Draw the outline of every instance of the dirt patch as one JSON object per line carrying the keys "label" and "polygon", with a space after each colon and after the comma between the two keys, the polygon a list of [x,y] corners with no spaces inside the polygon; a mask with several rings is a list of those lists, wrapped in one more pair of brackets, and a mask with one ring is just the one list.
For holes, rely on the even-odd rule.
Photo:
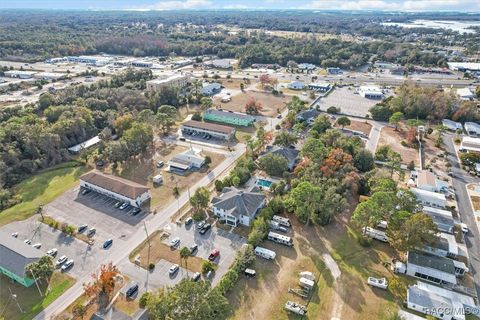
{"label": "dirt patch", "polygon": [[130,261],[139,265],[135,261],[136,257],[140,254],[140,266],[146,269],[148,268],[149,263],[157,263],[162,259],[179,265],[193,272],[201,272],[202,265],[204,260],[198,257],[194,256],[189,257],[185,266],[185,260],[180,259],[180,248],[172,248],[163,242],[168,236],[168,234],[158,230],[150,235],[150,260],[149,257],[149,250],[148,241],[146,240],[135,249],[132,252],[129,257]]}
{"label": "dirt patch", "polygon": [[[371,124],[365,122],[353,120],[351,120],[351,124],[347,126],[344,127],[347,129],[349,129],[355,131],[361,132],[365,135],[369,137],[372,126]],[[339,127],[337,124],[336,127]]]}
{"label": "dirt patch", "polygon": [[265,116],[271,117],[275,116],[285,108],[285,103],[291,100],[291,96],[274,96],[273,94],[265,92],[249,91],[244,91],[246,92],[235,95],[231,97],[231,101],[226,103],[222,103],[220,98],[215,98],[214,100],[216,104],[221,106],[223,109],[232,111],[237,112],[245,112],[245,105],[248,100],[252,97],[261,102],[263,109],[261,114]]}
{"label": "dirt patch", "polygon": [[480,211],[480,196],[473,196],[472,194],[471,199],[473,206],[474,211]]}
{"label": "dirt patch", "polygon": [[402,163],[407,165],[413,160],[416,166],[420,166],[418,150],[413,148],[406,147],[401,144],[401,141],[406,140],[407,134],[407,130],[401,130],[397,131],[393,128],[387,126],[382,128],[378,145],[379,147],[385,145],[390,146],[392,150],[400,154],[402,158]]}

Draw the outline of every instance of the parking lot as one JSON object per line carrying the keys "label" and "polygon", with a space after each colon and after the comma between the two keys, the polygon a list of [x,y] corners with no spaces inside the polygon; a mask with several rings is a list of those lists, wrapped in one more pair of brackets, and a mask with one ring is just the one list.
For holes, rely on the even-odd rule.
{"label": "parking lot", "polygon": [[[171,235],[162,242],[168,245],[173,238],[180,237],[180,242],[176,247],[177,252],[184,246],[188,247],[193,244],[198,244],[198,250],[193,254],[206,260],[213,249],[218,249],[221,255],[214,260],[217,265],[217,269],[209,279],[215,286],[234,261],[237,252],[247,241],[236,234],[214,227],[212,228],[203,235],[201,235],[194,224],[188,226],[172,224],[167,224],[163,230]],[[140,294],[147,290],[151,290],[163,286],[170,286],[176,284],[182,279],[187,277],[187,273],[191,277],[194,272],[182,268],[172,276],[169,275],[169,269],[173,263],[165,260],[160,260],[156,265],[154,270],[150,272],[136,265],[129,261],[122,262],[119,267],[120,271],[139,284],[140,288]]]}
{"label": "parking lot", "polygon": [[41,247],[39,250],[45,253],[52,248],[57,248],[58,252],[54,259],[55,261],[60,257],[64,255],[68,258],[74,260],[74,265],[66,272],[75,277],[79,277],[92,272],[96,267],[100,261],[105,261],[108,257],[108,250],[104,250],[99,243],[90,246],[85,242],[66,235],[60,231],[38,221],[39,216],[35,216],[31,218],[23,221],[16,221],[1,227],[2,231],[9,233],[18,232],[18,239],[22,241],[30,239],[32,244],[41,243]]}
{"label": "parking lot", "polygon": [[209,134],[205,132],[197,132],[193,130],[189,130],[185,129],[186,130],[181,130],[181,136],[185,139],[191,140],[194,141],[199,141],[211,143],[216,144],[226,144],[226,140],[220,137],[217,137],[214,135]]}
{"label": "parking lot", "polygon": [[143,211],[134,216],[133,213],[134,207],[129,207],[123,210],[115,207],[117,200],[93,191],[85,195],[81,194],[79,185],[69,190],[43,208],[44,212],[58,221],[64,221],[72,225],[77,226],[86,224],[90,227],[95,227],[97,230],[95,237],[97,242],[105,240],[109,238],[123,238],[127,237],[136,230],[136,225],[148,214]]}

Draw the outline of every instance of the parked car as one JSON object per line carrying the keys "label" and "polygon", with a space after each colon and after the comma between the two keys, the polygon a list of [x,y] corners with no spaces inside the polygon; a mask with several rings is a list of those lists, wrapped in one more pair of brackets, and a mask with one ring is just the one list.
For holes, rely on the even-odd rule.
{"label": "parked car", "polygon": [[122,204],[122,202],[121,201],[117,201],[114,205],[115,208],[119,208]]}
{"label": "parked car", "polygon": [[62,256],[58,259],[57,260],[55,264],[57,268],[59,267],[68,260],[66,256]]}
{"label": "parked car", "polygon": [[193,221],[192,217],[188,217],[185,221],[185,225],[190,225]]}
{"label": "parked car", "polygon": [[61,266],[61,270],[65,272],[66,271],[71,268],[74,264],[74,260],[72,259],[71,259],[67,261]]}
{"label": "parked car", "polygon": [[109,239],[105,241],[103,245],[104,250],[105,249],[111,246],[113,242],[113,240],[111,239]]}
{"label": "parked car", "polygon": [[161,168],[165,165],[164,161],[157,161],[156,165],[158,167],[156,168]]}
{"label": "parked car", "polygon": [[129,297],[133,296],[137,291],[138,291],[139,287],[137,283],[135,283],[131,284],[131,285],[126,292],[126,296]]}
{"label": "parked car", "polygon": [[84,195],[85,195],[91,192],[91,190],[90,189],[86,189],[86,188],[82,190],[81,194]]}
{"label": "parked car", "polygon": [[201,274],[198,272],[197,272],[193,274],[191,279],[193,280],[191,281],[198,281],[200,278]]}
{"label": "parked car", "polygon": [[127,202],[123,202],[125,203],[122,203],[122,205],[120,205],[119,209],[122,210],[126,209],[129,205]]}
{"label": "parked car", "polygon": [[30,239],[26,239],[25,241],[24,239],[24,243],[28,245],[31,245],[32,241]]}
{"label": "parked car", "polygon": [[217,249],[213,249],[208,258],[208,260],[213,261],[220,255],[220,251]]}
{"label": "parked car", "polygon": [[247,268],[246,270],[245,268],[244,274],[249,277],[255,277],[256,275],[256,271],[252,269]]}
{"label": "parked car", "polygon": [[197,244],[193,244],[188,248],[190,249],[190,253],[192,254],[196,251],[198,250],[198,246]]}
{"label": "parked car", "polygon": [[32,245],[33,248],[40,249],[42,245],[41,243],[36,243]]}
{"label": "parked car", "polygon": [[460,225],[461,229],[464,234],[468,234],[469,230],[468,226],[464,223],[460,223]]}
{"label": "parked car", "polygon": [[141,208],[136,208],[132,211],[132,215],[135,216],[139,214],[141,212]]}
{"label": "parked car", "polygon": [[94,227],[90,228],[87,232],[87,236],[92,236],[96,233],[96,229]]}
{"label": "parked car", "polygon": [[170,242],[170,247],[176,247],[180,242],[180,238],[178,237],[173,238]]}
{"label": "parked car", "polygon": [[203,227],[206,223],[206,221],[202,220],[203,221],[199,221],[196,226],[197,226],[197,229],[202,229]]}
{"label": "parked car", "polygon": [[45,253],[49,256],[52,257],[52,258],[56,256],[58,252],[58,249],[57,248],[53,248],[49,250]]}
{"label": "parked car", "polygon": [[17,238],[18,236],[18,232],[15,232],[11,234],[12,237]]}
{"label": "parked car", "polygon": [[169,275],[174,275],[179,269],[179,265],[177,264],[173,264],[169,269]]}
{"label": "parked car", "polygon": [[202,235],[206,233],[209,229],[210,231],[211,225],[209,224],[205,224],[200,231],[200,235],[201,233]]}
{"label": "parked car", "polygon": [[79,226],[77,231],[79,232],[77,233],[81,233],[87,229],[88,225],[84,224],[84,225]]}

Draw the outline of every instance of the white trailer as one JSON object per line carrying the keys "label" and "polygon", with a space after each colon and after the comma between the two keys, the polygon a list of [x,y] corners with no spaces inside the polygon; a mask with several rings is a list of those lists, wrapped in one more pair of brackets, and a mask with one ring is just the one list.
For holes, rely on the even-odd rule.
{"label": "white trailer", "polygon": [[283,226],[287,227],[291,227],[291,224],[289,219],[287,218],[276,215],[274,215],[272,219],[273,221],[278,223]]}
{"label": "white trailer", "polygon": [[285,309],[299,315],[305,315],[307,312],[307,310],[305,306],[299,304],[292,301],[287,301],[285,305]]}
{"label": "white trailer", "polygon": [[267,238],[272,241],[285,245],[289,246],[293,246],[293,242],[291,238],[287,236],[283,235],[273,232],[269,232]]}
{"label": "white trailer", "polygon": [[387,237],[385,232],[375,229],[368,227],[364,228],[363,227],[362,230],[366,236],[384,242],[388,242],[388,237]]}
{"label": "white trailer", "polygon": [[273,251],[262,247],[259,247],[257,246],[254,251],[256,255],[266,259],[271,259],[271,260],[275,259],[276,255],[277,254]]}

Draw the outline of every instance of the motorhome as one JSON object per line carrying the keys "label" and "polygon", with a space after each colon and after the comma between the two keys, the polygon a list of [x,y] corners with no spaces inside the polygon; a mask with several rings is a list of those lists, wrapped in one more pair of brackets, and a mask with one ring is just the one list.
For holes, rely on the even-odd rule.
{"label": "motorhome", "polygon": [[366,236],[384,242],[388,242],[388,237],[387,237],[385,232],[373,228],[367,227],[363,227],[362,230]]}
{"label": "motorhome", "polygon": [[287,218],[276,215],[274,215],[272,219],[274,222],[278,222],[280,225],[288,227],[291,227],[291,224],[289,219]]}
{"label": "motorhome", "polygon": [[283,235],[273,232],[269,232],[268,235],[267,239],[281,244],[283,244],[289,246],[293,246],[293,242],[291,238],[287,236]]}
{"label": "motorhome", "polygon": [[275,259],[276,255],[277,254],[273,251],[262,247],[256,247],[254,251],[256,255],[266,259]]}

